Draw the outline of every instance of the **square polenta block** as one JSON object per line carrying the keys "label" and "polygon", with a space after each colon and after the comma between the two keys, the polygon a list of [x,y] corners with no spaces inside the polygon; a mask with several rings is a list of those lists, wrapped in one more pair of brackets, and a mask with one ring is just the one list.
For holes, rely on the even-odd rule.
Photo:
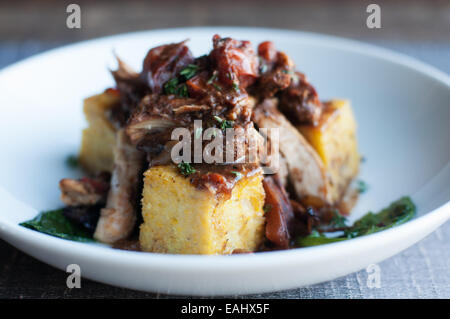
{"label": "square polenta block", "polygon": [[107,92],[100,94],[85,99],[83,108],[86,119],[88,123],[88,128],[84,129],[82,133],[82,142],[79,159],[82,166],[91,173],[96,173],[104,171],[112,172],[113,164],[113,149],[115,144],[116,134],[116,130],[112,123],[108,119],[107,113],[111,108],[119,103],[119,98],[116,94]]}
{"label": "square polenta block", "polygon": [[337,201],[341,199],[352,179],[358,174],[360,161],[360,156],[358,152],[356,134],[356,122],[349,101],[345,100],[332,100],[324,104],[324,110],[318,125],[314,126],[306,125],[299,126],[298,128],[302,134],[317,152],[322,159],[326,168],[330,175],[332,198]]}
{"label": "square polenta block", "polygon": [[234,250],[245,251],[256,251],[264,239],[264,225],[265,221],[263,209],[265,195],[262,183],[263,175],[259,173],[249,177],[243,177],[235,184],[230,197],[212,194],[209,190],[197,188],[190,183],[189,179],[181,175],[175,165],[154,166],[145,172],[142,206],[143,223],[140,227],[140,243],[142,251],[179,254],[231,254]]}

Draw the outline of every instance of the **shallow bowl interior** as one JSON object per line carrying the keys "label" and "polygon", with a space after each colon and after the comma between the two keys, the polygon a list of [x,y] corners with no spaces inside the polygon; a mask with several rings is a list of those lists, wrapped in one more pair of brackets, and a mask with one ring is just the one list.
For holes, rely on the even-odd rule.
{"label": "shallow bowl interior", "polygon": [[[144,290],[180,293],[209,294],[259,292],[294,287],[330,279],[355,271],[372,262],[379,261],[413,244],[448,219],[450,192],[450,124],[450,81],[447,75],[407,57],[356,42],[321,35],[281,30],[237,28],[187,28],[136,33],[94,40],[51,51],[23,61],[0,72],[1,95],[0,144],[2,151],[0,177],[0,234],[15,246],[48,263],[61,268],[72,262],[81,264],[87,277],[112,284]],[[350,99],[357,119],[360,152],[365,158],[360,176],[369,186],[368,192],[362,196],[351,217],[352,220],[370,210],[375,211],[404,195],[410,195],[418,206],[418,219],[396,229],[350,241],[321,247],[241,256],[175,256],[117,251],[103,246],[74,243],[36,233],[17,226],[21,222],[34,216],[38,211],[61,206],[57,185],[60,178],[81,175],[64,164],[67,156],[78,153],[82,128],[86,126],[82,113],[82,100],[114,84],[107,68],[115,68],[114,52],[139,71],[147,49],[160,44],[190,39],[189,45],[196,56],[205,53],[211,48],[211,38],[214,33],[252,41],[255,45],[264,40],[273,40],[277,47],[292,57],[298,69],[305,73],[323,100],[335,97]],[[334,270],[324,266],[335,262]]]}

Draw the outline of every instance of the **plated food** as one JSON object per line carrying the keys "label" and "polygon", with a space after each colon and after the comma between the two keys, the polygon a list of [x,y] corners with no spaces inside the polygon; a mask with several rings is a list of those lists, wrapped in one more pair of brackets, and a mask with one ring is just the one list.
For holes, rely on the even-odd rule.
{"label": "plated food", "polygon": [[[0,178],[0,238],[40,261],[65,271],[68,264],[80,264],[83,277],[117,286],[146,291],[187,295],[222,295],[257,293],[293,288],[328,281],[365,268],[369,264],[381,262],[418,242],[449,219],[450,169],[450,154],[444,137],[450,134],[449,119],[450,77],[432,67],[404,55],[363,43],[335,37],[296,31],[253,28],[201,27],[149,31],[119,35],[75,44],[39,55],[0,71],[1,102],[3,115],[0,119],[0,144],[4,153],[15,156],[3,156]],[[91,228],[79,227],[62,215],[62,210],[47,211],[61,206],[58,184],[62,177],[77,178],[90,175],[81,169],[78,152],[81,131],[87,126],[80,103],[86,97],[115,86],[106,64],[115,69],[114,51],[136,70],[141,70],[142,61],[151,47],[166,43],[177,43],[189,36],[188,46],[196,56],[211,51],[211,37],[216,33],[239,39],[250,39],[254,45],[272,38],[279,50],[285,51],[316,87],[322,100],[338,97],[350,99],[358,127],[358,150],[365,157],[355,181],[359,188],[359,179],[367,182],[367,192],[360,196],[348,219],[351,224],[370,210],[377,212],[405,194],[410,195],[417,207],[417,217],[398,227],[349,240],[335,239],[336,243],[312,247],[246,254],[220,255],[167,254],[127,251],[95,242],[89,229],[95,230],[95,220],[85,219],[83,224]],[[303,246],[329,241],[334,237],[346,238],[359,235],[355,232],[320,233],[317,226],[310,236],[293,238],[304,241]],[[32,219],[32,230],[18,225]],[[371,224],[367,217],[360,226]],[[48,233],[71,240],[66,240],[47,235]]]}
{"label": "plated food", "polygon": [[357,145],[356,123],[349,100],[321,101],[317,92],[303,73],[297,71],[293,61],[270,42],[261,42],[255,51],[250,42],[214,35],[211,53],[194,58],[186,41],[153,47],[144,59],[142,71],[138,73],[118,58],[119,68],[112,72],[116,86],[85,100],[84,111],[89,126],[82,132],[82,147],[77,161],[87,174],[83,179],[62,179],[59,185],[64,208],[44,213],[22,225],[49,234],[69,239],[85,241],[94,240],[112,245],[117,248],[176,254],[232,254],[310,246],[344,240],[372,233],[405,222],[415,215],[415,206],[408,197],[402,198],[377,214],[369,213],[349,227],[344,217],[350,213],[364,185],[357,177],[361,160]]}

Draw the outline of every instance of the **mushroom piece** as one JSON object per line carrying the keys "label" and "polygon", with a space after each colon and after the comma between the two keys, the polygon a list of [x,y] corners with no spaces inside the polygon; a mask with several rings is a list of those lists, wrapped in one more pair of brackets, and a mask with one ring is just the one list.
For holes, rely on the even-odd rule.
{"label": "mushroom piece", "polygon": [[278,101],[274,98],[270,99],[266,99],[254,109],[253,119],[259,128],[279,128],[279,149],[282,156],[286,162],[289,173],[289,179],[294,187],[297,196],[302,202],[306,200],[309,202],[319,202],[319,204],[330,203],[331,201],[329,190],[330,184],[324,165],[322,161],[316,152],[294,126],[291,125],[284,115],[279,112],[277,108]]}
{"label": "mushroom piece", "polygon": [[60,181],[59,185],[61,192],[61,200],[68,206],[93,205],[99,204],[105,202],[106,197],[109,187],[108,180],[109,182],[109,174],[106,174],[93,178],[71,179],[65,178]]}
{"label": "mushroom piece", "polygon": [[136,215],[137,191],[139,187],[143,161],[144,159],[144,154],[136,149],[130,142],[124,130],[120,130],[117,134],[115,150],[114,151],[114,167],[111,179],[110,188],[107,199],[106,207],[101,210],[100,217],[94,234],[94,238],[102,242],[109,243],[113,243],[130,235],[136,223]]}
{"label": "mushroom piece", "polygon": [[267,239],[278,247],[284,249],[288,249],[293,226],[294,213],[290,202],[287,193],[276,178],[269,176],[264,178],[263,183],[264,189],[266,196],[265,200],[266,234]]}

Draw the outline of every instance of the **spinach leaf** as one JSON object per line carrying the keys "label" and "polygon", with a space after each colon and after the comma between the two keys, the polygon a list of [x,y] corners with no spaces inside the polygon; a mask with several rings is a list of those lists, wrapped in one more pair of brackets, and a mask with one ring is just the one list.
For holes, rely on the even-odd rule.
{"label": "spinach leaf", "polygon": [[316,246],[340,241],[347,240],[347,238],[335,237],[326,237],[322,234],[317,231],[318,230],[313,230],[309,236],[298,238],[296,241],[296,245],[299,247],[305,247]]}
{"label": "spinach leaf", "polygon": [[79,164],[79,161],[77,156],[75,155],[69,155],[66,159],[66,163],[68,167],[73,168],[77,168]]}
{"label": "spinach leaf", "polygon": [[415,216],[416,208],[410,197],[402,197],[402,198],[394,202],[388,207],[375,214],[370,212],[357,221],[350,227],[345,232],[346,237],[351,238],[366,235],[390,228],[404,223],[410,220]]}
{"label": "spinach leaf", "polygon": [[[367,235],[400,225],[410,220],[415,216],[416,208],[410,197],[403,197],[394,202],[388,207],[375,214],[371,212],[368,213],[358,220],[351,226],[346,226],[343,235],[338,237],[326,237],[324,234],[314,230],[309,236],[297,238],[295,242],[298,247],[305,247],[314,246],[347,240],[348,239]],[[340,224],[345,225],[345,220],[339,220]]]}
{"label": "spinach leaf", "polygon": [[40,232],[65,239],[83,242],[90,242],[94,241],[91,235],[86,231],[70,222],[63,214],[63,209],[57,209],[59,210],[54,210],[40,213],[38,216],[31,220],[21,223],[20,225]]}

